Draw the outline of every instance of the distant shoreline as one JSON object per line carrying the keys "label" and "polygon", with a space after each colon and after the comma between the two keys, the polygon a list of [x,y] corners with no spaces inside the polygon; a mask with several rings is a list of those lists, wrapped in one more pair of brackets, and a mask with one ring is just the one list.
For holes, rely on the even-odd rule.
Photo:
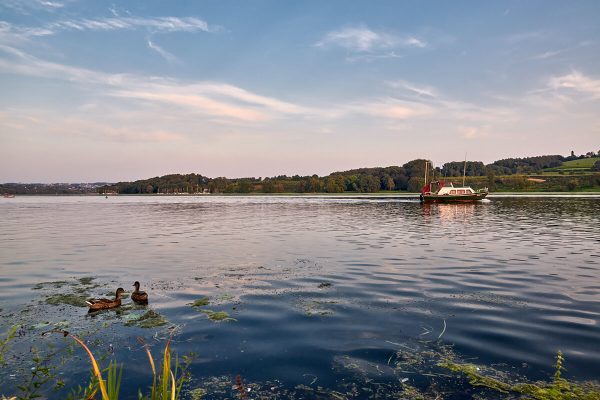
{"label": "distant shoreline", "polygon": [[[318,192],[312,193],[226,193],[194,194],[183,193],[175,194],[107,194],[88,193],[66,194],[20,194],[15,197],[110,197],[211,197],[319,197],[334,198],[338,197],[351,198],[391,198],[395,197],[410,198],[419,196],[420,192],[403,192],[394,191],[390,192],[364,193],[349,192],[337,193],[322,193]],[[559,192],[540,192],[526,191],[518,192],[514,191],[508,192],[490,192],[488,197],[519,197],[534,196],[538,197],[547,196],[557,197],[590,196],[600,196],[600,190],[598,191],[581,191]]]}

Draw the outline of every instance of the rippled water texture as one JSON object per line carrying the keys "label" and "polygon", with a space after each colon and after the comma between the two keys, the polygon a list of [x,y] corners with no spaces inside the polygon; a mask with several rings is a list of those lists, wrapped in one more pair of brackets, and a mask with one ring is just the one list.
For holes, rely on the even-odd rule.
{"label": "rippled water texture", "polygon": [[[94,351],[125,362],[125,397],[134,398],[147,373],[145,356],[134,339],[141,334],[158,349],[168,326],[178,326],[173,346],[180,355],[193,351],[198,355],[191,368],[193,385],[201,386],[208,378],[241,376],[247,382],[274,382],[289,389],[300,385],[338,390],[341,382],[357,381],[359,375],[373,382],[395,382],[406,377],[419,386],[419,377],[393,370],[393,356],[402,346],[416,352],[423,343],[450,345],[461,358],[488,365],[507,365],[534,380],[550,375],[558,348],[566,355],[568,376],[580,380],[597,379],[600,371],[600,198],[496,197],[479,204],[446,204],[424,205],[407,198],[385,199],[302,197],[115,197],[21,197],[0,200],[0,296],[1,332],[14,323],[24,324],[23,337],[17,338],[14,348],[64,346],[62,338],[43,339],[38,335],[47,321],[90,336]],[[128,290],[136,279],[150,295],[150,307],[168,320],[168,325],[144,329],[124,324],[140,316],[135,309],[121,314],[111,311],[90,318],[83,307],[47,304],[45,299],[72,287],[38,283],[57,281],[72,282],[81,277],[94,277],[94,283],[79,289],[87,295],[106,296],[120,285]],[[11,367],[3,367],[1,387],[8,395],[29,368],[27,357],[16,355]],[[86,381],[89,367],[82,357],[61,366],[67,386]],[[211,311],[225,311],[236,321],[214,322],[188,303],[208,296]],[[470,398],[466,391],[455,398]]]}

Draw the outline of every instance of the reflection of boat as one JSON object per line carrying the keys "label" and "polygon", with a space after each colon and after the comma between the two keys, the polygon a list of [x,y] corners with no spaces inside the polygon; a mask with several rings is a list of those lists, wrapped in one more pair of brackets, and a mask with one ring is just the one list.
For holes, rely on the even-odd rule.
{"label": "reflection of boat", "polygon": [[487,188],[476,190],[464,185],[466,173],[466,159],[463,176],[463,185],[460,187],[455,187],[451,181],[448,185],[443,181],[434,181],[427,184],[427,178],[428,162],[426,162],[425,171],[425,184],[421,190],[420,201],[423,202],[471,202],[484,199],[488,194],[488,190]]}

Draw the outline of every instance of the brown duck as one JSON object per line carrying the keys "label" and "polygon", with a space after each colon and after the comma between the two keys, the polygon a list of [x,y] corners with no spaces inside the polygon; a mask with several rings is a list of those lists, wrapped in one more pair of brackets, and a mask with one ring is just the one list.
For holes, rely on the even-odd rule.
{"label": "brown duck", "polygon": [[139,290],[140,284],[137,280],[133,285],[135,288],[134,292],[131,294],[131,298],[135,303],[142,304],[147,304],[148,302],[148,296],[146,292],[145,291],[141,291]]}
{"label": "brown duck", "polygon": [[121,304],[121,297],[125,292],[123,288],[118,288],[116,291],[114,300],[104,299],[106,298],[98,299],[91,299],[86,302],[89,308],[89,312],[94,311],[119,307]]}

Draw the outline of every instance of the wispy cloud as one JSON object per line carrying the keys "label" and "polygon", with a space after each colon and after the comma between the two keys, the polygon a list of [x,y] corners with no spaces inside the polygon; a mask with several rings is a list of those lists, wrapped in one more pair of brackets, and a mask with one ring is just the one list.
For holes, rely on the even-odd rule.
{"label": "wispy cloud", "polygon": [[128,30],[143,28],[158,32],[195,32],[199,31],[210,32],[216,30],[216,27],[211,27],[206,21],[193,17],[186,17],[182,18],[174,17],[158,17],[154,18],[132,17],[110,17],[112,18],[88,19],[76,19],[59,21],[47,25],[47,28],[54,31],[67,30],[75,30],[82,31],[86,30],[95,31]]}
{"label": "wispy cloud", "polygon": [[516,43],[532,41],[537,41],[548,38],[548,33],[541,31],[529,31],[525,32],[515,33],[507,36],[506,39],[509,43]]}
{"label": "wispy cloud", "polygon": [[355,114],[365,114],[374,117],[395,120],[403,120],[430,115],[432,111],[431,107],[423,103],[404,101],[392,98],[382,98],[353,104],[343,107]]}
{"label": "wispy cloud", "polygon": [[55,34],[52,30],[40,27],[17,27],[5,21],[0,21],[0,44],[3,43],[13,46],[34,37],[49,36]]}
{"label": "wispy cloud", "polygon": [[156,52],[169,63],[172,64],[178,64],[181,62],[180,61],[176,56],[169,52],[165,50],[150,40],[147,41],[148,47],[148,48]]}
{"label": "wispy cloud", "polygon": [[438,94],[437,90],[431,86],[418,85],[404,80],[399,80],[395,81],[388,82],[388,85],[393,88],[402,90],[407,91],[411,94],[414,94],[420,97],[424,97],[437,98]]}
{"label": "wispy cloud", "polygon": [[477,126],[479,127],[471,126],[458,126],[458,130],[462,137],[466,139],[477,139],[489,136],[489,127],[485,125],[483,126]]}
{"label": "wispy cloud", "polygon": [[593,44],[592,42],[588,41],[582,41],[574,45],[554,50],[549,50],[545,52],[535,55],[530,59],[535,60],[544,60],[552,58],[562,54],[589,46]]}
{"label": "wispy cloud", "polygon": [[351,51],[364,52],[397,48],[422,48],[427,46],[426,42],[413,36],[404,36],[396,35],[384,32],[377,32],[363,26],[357,27],[349,27],[334,31],[328,32],[320,41],[315,44],[318,47],[331,47],[329,46],[341,47]]}
{"label": "wispy cloud", "polygon": [[156,86],[148,90],[140,89],[133,89],[117,90],[109,93],[110,95],[118,97],[136,99],[167,104],[174,106],[186,107],[191,110],[218,117],[224,117],[249,122],[260,122],[269,119],[267,114],[249,107],[243,107],[221,101],[215,100],[203,95],[181,93],[178,89],[168,90],[159,90]]}
{"label": "wispy cloud", "polygon": [[7,8],[23,14],[28,14],[32,11],[47,11],[51,12],[55,10],[64,8],[66,4],[65,3],[73,0],[58,1],[42,0],[3,0],[0,4],[0,9]]}
{"label": "wispy cloud", "polygon": [[56,63],[40,59],[12,47],[0,44],[0,52],[4,52],[8,57],[0,58],[0,71],[16,74],[50,78],[73,82],[106,96],[133,99],[185,108],[191,111],[222,118],[248,122],[262,122],[288,115],[319,113],[320,112],[277,99],[253,93],[233,85],[211,82],[181,82],[172,79],[149,76],[139,76],[128,74],[110,74]]}
{"label": "wispy cloud", "polygon": [[575,70],[570,73],[562,76],[553,77],[548,80],[548,87],[556,91],[572,91],[581,94],[587,95],[592,99],[600,99],[600,80],[591,78],[586,76],[580,72]]}
{"label": "wispy cloud", "polygon": [[535,55],[531,58],[534,60],[543,60],[547,59],[552,58],[564,52],[562,51],[564,50],[557,50],[553,51],[546,51],[546,52]]}
{"label": "wispy cloud", "polygon": [[[126,74],[110,74],[43,60],[6,45],[0,45],[0,52],[4,52],[10,57],[0,57],[0,71],[17,74],[63,80],[74,83],[96,94],[122,99],[136,100],[141,104],[154,104],[173,107],[192,113],[213,117],[221,123],[236,122],[257,124],[289,117],[298,118],[319,118],[325,120],[342,118],[353,115],[366,115],[377,118],[400,120],[420,117],[429,113],[431,109],[428,105],[418,101],[411,102],[390,97],[349,101],[336,104],[330,104],[325,107],[306,106],[255,93],[233,85],[219,82],[183,82],[169,78]],[[434,89],[429,89],[432,94]]]}
{"label": "wispy cloud", "polygon": [[346,57],[347,62],[370,62],[378,60],[391,59],[398,59],[404,57],[395,51],[379,54],[358,54]]}
{"label": "wispy cloud", "polygon": [[65,6],[64,3],[57,2],[53,1],[40,1],[39,3],[43,6],[49,7],[52,8],[62,8]]}
{"label": "wispy cloud", "polygon": [[273,98],[256,94],[235,86],[221,83],[209,82],[186,84],[170,81],[160,81],[129,85],[125,88],[109,92],[113,96],[150,101],[182,107],[195,111],[222,118],[230,118],[236,120],[255,123],[263,122],[290,115],[309,115],[320,112],[308,108]]}
{"label": "wispy cloud", "polygon": [[38,27],[14,25],[5,21],[0,21],[0,41],[10,44],[36,37],[55,35],[63,31],[102,31],[131,30],[144,29],[152,33],[191,32],[216,32],[220,30],[220,27],[210,25],[205,21],[201,19],[193,17],[177,18],[179,17],[161,17],[153,18],[131,17],[113,17],[111,18],[89,19],[79,19],[63,20],[51,23]]}

